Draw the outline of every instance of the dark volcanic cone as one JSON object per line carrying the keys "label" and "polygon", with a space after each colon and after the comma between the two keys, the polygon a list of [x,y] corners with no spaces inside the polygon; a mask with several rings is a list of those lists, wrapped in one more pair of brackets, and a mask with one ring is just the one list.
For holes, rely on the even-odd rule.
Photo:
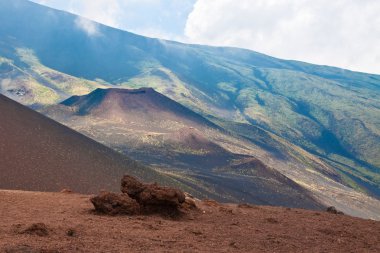
{"label": "dark volcanic cone", "polygon": [[178,103],[150,88],[130,89],[114,89],[97,89],[89,94],[82,96],[74,96],[62,102],[61,104],[67,106],[73,107],[78,115],[89,115],[106,119],[110,119],[131,122],[144,122],[151,123],[157,120],[162,120],[188,123],[190,125],[198,124],[208,126],[215,126],[210,122],[204,118]]}

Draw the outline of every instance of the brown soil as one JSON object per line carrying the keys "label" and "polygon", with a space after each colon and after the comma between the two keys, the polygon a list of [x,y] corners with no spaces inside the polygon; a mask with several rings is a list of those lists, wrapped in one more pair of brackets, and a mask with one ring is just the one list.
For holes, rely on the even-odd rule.
{"label": "brown soil", "polygon": [[[191,252],[349,252],[380,252],[380,222],[329,213],[273,207],[244,205],[222,205],[214,201],[197,202],[199,210],[189,210],[181,217],[176,219],[160,216],[110,216],[98,215],[93,212],[93,207],[89,200],[91,196],[75,194],[10,191],[0,191],[0,252]],[[21,231],[45,231],[41,237],[36,233],[24,233]]]}

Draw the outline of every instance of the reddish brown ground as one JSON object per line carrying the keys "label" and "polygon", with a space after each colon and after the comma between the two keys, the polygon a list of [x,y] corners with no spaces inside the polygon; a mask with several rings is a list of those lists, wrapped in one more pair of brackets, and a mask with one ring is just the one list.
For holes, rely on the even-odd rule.
{"label": "reddish brown ground", "polygon": [[[193,211],[178,220],[156,216],[123,216],[114,217],[94,215],[88,195],[8,191],[0,191],[0,252],[380,252],[380,222],[321,212],[271,207],[239,207],[235,205],[222,205],[212,202],[199,202],[200,211]],[[48,230],[46,235],[43,225],[30,226],[37,223],[44,223]],[[34,234],[33,229],[37,229]]]}

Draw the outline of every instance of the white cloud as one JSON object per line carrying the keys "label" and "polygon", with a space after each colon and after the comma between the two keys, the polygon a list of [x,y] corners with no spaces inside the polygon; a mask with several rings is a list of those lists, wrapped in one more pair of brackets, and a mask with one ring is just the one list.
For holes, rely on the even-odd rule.
{"label": "white cloud", "polygon": [[380,73],[380,0],[337,0],[333,1],[327,0],[312,1],[308,0],[220,0],[216,1],[204,0],[198,0],[188,18],[185,30],[185,34],[191,42],[204,44],[243,47],[282,58],[300,60],[315,63],[336,66],[366,72]]}
{"label": "white cloud", "polygon": [[109,26],[118,28],[120,27],[119,20],[121,13],[121,8],[119,4],[120,1],[116,0],[91,0],[91,2],[86,1],[82,0],[70,0],[68,10],[73,13],[79,14],[84,17],[98,22]]}
{"label": "white cloud", "polygon": [[98,24],[88,19],[82,17],[78,17],[75,21],[76,26],[84,31],[90,36],[96,36],[100,35],[100,33],[98,29]]}

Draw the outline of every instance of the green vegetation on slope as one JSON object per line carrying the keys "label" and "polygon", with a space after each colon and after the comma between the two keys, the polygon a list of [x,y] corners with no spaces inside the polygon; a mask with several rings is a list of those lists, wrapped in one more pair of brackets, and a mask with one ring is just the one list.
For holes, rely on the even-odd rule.
{"label": "green vegetation on slope", "polygon": [[[374,194],[380,196],[379,176],[380,172],[380,87],[380,76],[354,72],[326,66],[320,66],[294,61],[282,60],[247,50],[232,48],[219,48],[196,45],[190,45],[148,38],[96,24],[100,36],[90,36],[75,25],[76,15],[49,9],[49,16],[45,8],[23,0],[10,1],[0,0],[0,55],[4,60],[0,67],[1,92],[28,105],[53,104],[71,95],[84,94],[98,87],[117,85],[121,87],[152,87],[173,99],[208,117],[258,126],[275,135],[279,136],[321,157],[345,175],[347,185],[360,184]],[[14,67],[14,72],[8,72]]]}

